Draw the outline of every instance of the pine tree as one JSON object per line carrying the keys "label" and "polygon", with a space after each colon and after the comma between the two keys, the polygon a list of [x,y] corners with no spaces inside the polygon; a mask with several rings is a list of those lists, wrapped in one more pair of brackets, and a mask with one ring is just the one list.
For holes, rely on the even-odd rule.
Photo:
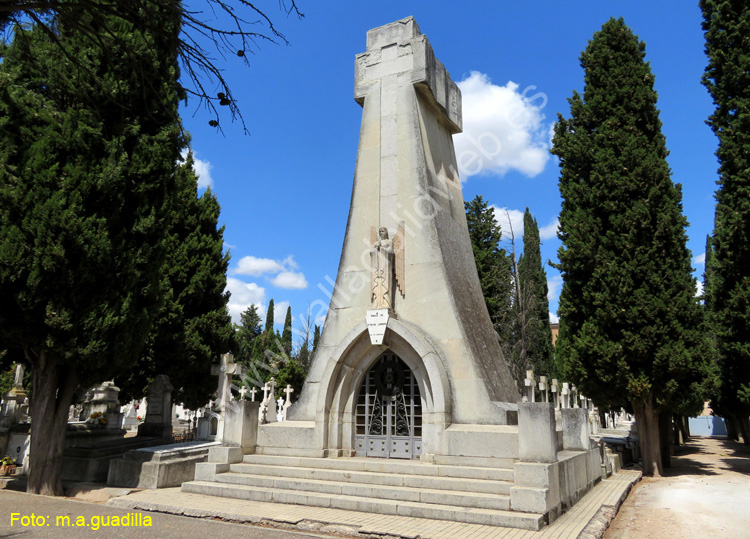
{"label": "pine tree", "polygon": [[226,276],[230,256],[223,251],[223,227],[218,227],[220,208],[215,196],[208,190],[198,197],[197,192],[197,177],[193,169],[193,156],[189,154],[185,162],[175,167],[180,197],[172,215],[167,241],[168,253],[162,269],[164,297],[164,305],[149,335],[145,349],[135,369],[130,369],[125,377],[115,379],[121,389],[121,398],[128,400],[145,396],[148,384],[159,374],[167,374],[175,389],[172,395],[173,401],[194,409],[204,405],[215,391],[215,380],[211,375],[211,365],[218,362],[220,354],[229,351],[233,330],[227,309]]}
{"label": "pine tree", "polygon": [[718,137],[719,180],[716,195],[715,226],[711,241],[711,275],[706,292],[710,324],[720,376],[720,389],[714,403],[717,412],[725,416],[742,434],[745,444],[750,444],[750,314],[750,166],[747,158],[750,153],[750,64],[750,6],[747,2],[723,0],[701,0],[700,5],[703,13],[708,63],[703,81],[714,99],[716,107],[708,122]]}
{"label": "pine tree", "polygon": [[646,47],[621,20],[611,19],[595,34],[580,58],[586,79],[583,96],[575,92],[570,100],[571,119],[557,118],[552,152],[560,158],[562,207],[559,236],[563,243],[558,255],[564,284],[560,299],[560,329],[557,352],[569,380],[601,407],[631,407],[636,416],[646,476],[662,474],[659,429],[659,411],[670,411],[688,392],[701,393],[699,383],[704,371],[700,315],[685,234],[687,222],[681,211],[681,189],[671,181],[650,67],[644,60]]}
{"label": "pine tree", "polygon": [[[69,406],[78,385],[89,385],[110,379],[135,362],[162,304],[161,273],[166,252],[165,235],[176,199],[175,165],[185,144],[178,114],[178,104],[183,92],[177,83],[177,40],[180,22],[156,10],[137,24],[119,23],[111,27],[117,31],[97,36],[97,45],[57,23],[53,35],[35,28],[16,27],[11,45],[2,51],[0,67],[0,306],[0,342],[12,349],[22,350],[32,373],[30,493],[61,494],[62,452]],[[122,54],[125,47],[136,54]]]}
{"label": "pine tree", "polygon": [[488,205],[481,195],[477,195],[471,202],[465,202],[466,215],[475,261],[480,282],[487,309],[496,331],[502,342],[510,313],[511,296],[512,292],[510,262],[507,254],[504,249],[500,248],[501,229],[496,220],[493,208]]}
{"label": "pine tree", "polygon": [[547,278],[541,259],[539,231],[537,222],[527,207],[524,214],[523,255],[519,258],[515,300],[513,313],[523,327],[522,336],[529,365],[539,374],[555,377],[559,374],[554,361],[554,350],[552,344],[552,334],[549,321],[549,310]]}

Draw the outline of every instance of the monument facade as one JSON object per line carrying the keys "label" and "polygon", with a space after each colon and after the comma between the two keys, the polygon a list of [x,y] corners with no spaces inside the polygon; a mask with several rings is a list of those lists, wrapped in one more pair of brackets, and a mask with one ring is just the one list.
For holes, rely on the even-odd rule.
{"label": "monument facade", "polygon": [[[483,299],[470,242],[452,137],[461,131],[461,93],[412,17],[367,32],[367,50],[355,57],[355,100],[364,108],[350,210],[336,283],[319,344],[299,400],[288,410],[288,421],[259,428],[259,453],[304,456],[383,456],[426,460],[449,456],[516,457],[514,442],[498,445],[507,435],[505,427],[516,422],[519,396],[502,354]],[[464,442],[468,432],[478,431],[496,442],[496,454],[478,448],[473,455]]]}

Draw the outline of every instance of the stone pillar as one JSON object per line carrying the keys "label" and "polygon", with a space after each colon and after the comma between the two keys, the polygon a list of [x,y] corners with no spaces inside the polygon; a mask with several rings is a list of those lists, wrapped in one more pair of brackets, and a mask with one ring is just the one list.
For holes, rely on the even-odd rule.
{"label": "stone pillar", "polygon": [[259,402],[242,400],[238,401],[234,401],[226,406],[225,411],[226,415],[223,434],[223,444],[227,446],[238,447],[242,447],[244,454],[254,453],[257,443]]}
{"label": "stone pillar", "polygon": [[564,450],[579,451],[586,451],[590,449],[588,420],[586,409],[580,408],[568,408],[562,410],[563,446]]}
{"label": "stone pillar", "polygon": [[510,490],[510,508],[515,511],[541,513],[551,523],[561,514],[561,504],[559,470],[557,455],[557,438],[554,405],[550,403],[522,403],[518,404],[519,414],[519,462],[514,465],[514,485]]}
{"label": "stone pillar", "polygon": [[553,405],[549,403],[518,403],[519,449],[519,459],[523,462],[538,462],[551,463],[557,461],[557,442],[556,425]]}
{"label": "stone pillar", "polygon": [[138,426],[138,436],[153,436],[168,439],[172,439],[172,418],[171,395],[173,388],[167,375],[157,375],[154,380],[149,386],[148,391],[146,416],[144,422]]}

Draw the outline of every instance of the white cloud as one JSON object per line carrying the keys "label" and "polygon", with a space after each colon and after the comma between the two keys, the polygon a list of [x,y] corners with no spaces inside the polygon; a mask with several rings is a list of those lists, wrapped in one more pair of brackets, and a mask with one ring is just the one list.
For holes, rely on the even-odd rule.
{"label": "white cloud", "polygon": [[[193,154],[194,163],[193,168],[194,171],[198,177],[198,189],[204,188],[213,187],[214,183],[211,173],[213,166],[209,161],[199,159]],[[184,149],[181,154],[184,160],[188,154],[188,149]]]}
{"label": "white cloud", "polygon": [[257,276],[267,273],[277,273],[284,270],[284,266],[283,263],[267,258],[259,258],[252,256],[245,256],[238,261],[237,265],[231,272],[235,274]]}
{"label": "white cloud", "polygon": [[550,323],[559,323],[559,318],[556,314],[549,312]]}
{"label": "white cloud", "polygon": [[285,324],[286,314],[288,309],[290,305],[290,301],[284,301],[274,304],[274,324]]}
{"label": "white cloud", "polygon": [[536,86],[529,86],[520,92],[518,84],[510,81],[504,86],[493,85],[486,74],[473,71],[468,78],[458,83],[462,93],[463,111],[463,133],[454,136],[455,147],[460,176],[465,179],[469,176],[479,174],[497,174],[501,176],[512,170],[516,170],[529,177],[534,177],[542,172],[549,158],[549,125],[545,124],[545,115],[540,112],[547,103],[547,96],[541,92],[535,92]]}
{"label": "white cloud", "polygon": [[559,228],[559,218],[556,218],[553,222],[546,226],[542,227],[539,231],[540,239],[545,240],[555,238],[557,237],[557,232]]}
{"label": "white cloud", "polygon": [[702,281],[698,280],[696,282],[696,294],[694,294],[698,297],[703,296],[704,292],[704,285]]}
{"label": "white cloud", "polygon": [[704,265],[705,263],[705,259],[706,255],[705,252],[701,254],[695,257],[694,256],[693,263],[695,265]]}
{"label": "white cloud", "polygon": [[548,301],[552,302],[558,300],[563,283],[562,276],[556,275],[547,281],[548,289],[548,296],[547,294]]}
{"label": "white cloud", "polygon": [[271,284],[279,288],[288,289],[307,289],[308,283],[303,273],[299,273],[290,271],[281,271],[276,277],[271,280]]}
{"label": "white cloud", "polygon": [[324,323],[326,318],[326,314],[321,314],[315,318],[314,324],[322,327]]}
{"label": "white cloud", "polygon": [[[524,211],[517,210],[504,207],[502,208],[492,205],[494,212],[496,222],[500,225],[502,234],[504,240],[510,241],[511,237],[511,230],[516,241],[520,241],[523,236],[524,228],[523,218],[524,216]],[[523,247],[519,243],[517,247]]]}
{"label": "white cloud", "polygon": [[230,292],[230,297],[228,307],[233,322],[239,324],[241,320],[240,315],[252,305],[256,305],[262,318],[265,314],[265,289],[259,286],[255,283],[248,283],[232,277],[227,277],[227,283],[226,290]]}
{"label": "white cloud", "polygon": [[[298,269],[298,265],[291,254],[290,256],[281,261],[251,256],[242,257],[231,271],[232,274],[241,275],[259,276],[268,274],[272,286],[285,289],[304,289],[308,287],[308,283],[303,273],[293,270]],[[272,279],[269,275],[275,275]]]}

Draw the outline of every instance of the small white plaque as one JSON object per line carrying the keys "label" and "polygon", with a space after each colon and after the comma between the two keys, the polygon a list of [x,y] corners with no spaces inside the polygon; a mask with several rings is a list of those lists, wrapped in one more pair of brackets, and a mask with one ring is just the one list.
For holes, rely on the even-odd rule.
{"label": "small white plaque", "polygon": [[366,314],[366,320],[372,345],[382,345],[389,317],[388,309],[377,309],[375,310],[368,310]]}

